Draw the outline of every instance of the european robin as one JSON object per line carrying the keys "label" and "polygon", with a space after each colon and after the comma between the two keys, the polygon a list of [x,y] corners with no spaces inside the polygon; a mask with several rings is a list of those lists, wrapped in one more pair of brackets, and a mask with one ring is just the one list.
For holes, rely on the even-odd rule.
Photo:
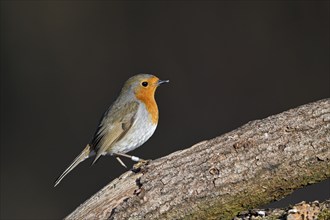
{"label": "european robin", "polygon": [[168,80],[161,80],[154,75],[146,74],[138,74],[128,79],[125,83],[118,97],[112,105],[107,110],[103,116],[91,141],[62,174],[56,179],[54,187],[58,185],[65,176],[80,163],[90,157],[95,156],[93,164],[99,159],[101,155],[113,155],[122,165],[126,167],[119,157],[120,156],[127,157],[137,162],[145,161],[135,156],[126,155],[126,153],[135,149],[145,143],[153,134],[157,126],[159,114],[157,104],[154,97],[157,87],[162,84],[170,81]]}

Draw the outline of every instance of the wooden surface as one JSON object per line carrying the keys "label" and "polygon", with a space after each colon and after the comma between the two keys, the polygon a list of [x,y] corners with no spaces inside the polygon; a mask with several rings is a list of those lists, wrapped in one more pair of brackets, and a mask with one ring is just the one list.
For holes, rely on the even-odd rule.
{"label": "wooden surface", "polygon": [[330,99],[324,99],[260,120],[253,121],[233,131],[210,140],[199,143],[185,150],[175,152],[162,158],[152,161],[137,173],[129,171],[113,181],[70,214],[66,219],[209,219],[232,219],[239,211],[246,210],[280,199],[289,194],[295,189],[330,178]]}
{"label": "wooden surface", "polygon": [[233,220],[274,220],[278,219],[285,220],[328,220],[330,219],[330,199],[322,202],[317,201],[309,202],[303,201],[297,204],[288,207],[272,209],[254,209],[242,212],[237,215]]}

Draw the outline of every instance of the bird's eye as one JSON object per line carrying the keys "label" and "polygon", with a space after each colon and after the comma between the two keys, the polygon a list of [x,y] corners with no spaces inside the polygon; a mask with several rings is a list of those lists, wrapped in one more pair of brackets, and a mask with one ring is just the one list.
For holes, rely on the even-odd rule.
{"label": "bird's eye", "polygon": [[142,86],[147,87],[148,86],[148,82],[144,81],[143,83],[142,81]]}

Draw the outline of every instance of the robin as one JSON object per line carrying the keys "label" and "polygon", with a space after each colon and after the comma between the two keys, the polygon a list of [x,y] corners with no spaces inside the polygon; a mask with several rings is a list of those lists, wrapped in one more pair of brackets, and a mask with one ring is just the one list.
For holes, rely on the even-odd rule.
{"label": "robin", "polygon": [[161,80],[154,75],[146,74],[138,74],[128,79],[125,83],[118,97],[112,105],[106,110],[90,143],[85,148],[73,161],[69,166],[56,180],[54,187],[58,185],[65,176],[80,163],[90,157],[95,156],[93,164],[103,155],[114,155],[123,167],[127,167],[119,157],[127,157],[136,162],[145,162],[145,161],[135,156],[131,156],[125,153],[132,151],[146,142],[153,134],[157,126],[159,114],[157,104],[154,97],[155,92],[158,86],[169,81],[170,80]]}

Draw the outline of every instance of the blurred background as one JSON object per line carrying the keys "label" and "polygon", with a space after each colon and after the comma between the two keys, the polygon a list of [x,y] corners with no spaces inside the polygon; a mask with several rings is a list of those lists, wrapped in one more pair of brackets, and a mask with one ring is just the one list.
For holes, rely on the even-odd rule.
{"label": "blurred background", "polygon": [[[232,1],[163,2],[151,1],[121,2],[109,1],[1,1],[1,219],[57,219],[62,218],[116,177],[126,171],[113,157],[102,157],[96,165],[90,167],[92,160],[88,160],[81,164],[63,180],[58,187],[53,188],[54,181],[91,139],[103,111],[113,102],[126,79],[137,73],[147,72],[172,81],[157,90],[156,98],[160,109],[160,119],[158,128],[150,140],[131,154],[148,159],[155,159],[188,147],[200,141],[212,138],[232,130],[252,120],[263,118],[310,102],[329,97],[330,76],[329,71],[329,1],[295,1],[291,2],[261,1],[248,2]],[[302,189],[285,199],[274,203],[269,207],[279,207],[305,200],[325,199],[330,197],[329,180]],[[123,159],[127,164],[132,165],[130,161]]]}

